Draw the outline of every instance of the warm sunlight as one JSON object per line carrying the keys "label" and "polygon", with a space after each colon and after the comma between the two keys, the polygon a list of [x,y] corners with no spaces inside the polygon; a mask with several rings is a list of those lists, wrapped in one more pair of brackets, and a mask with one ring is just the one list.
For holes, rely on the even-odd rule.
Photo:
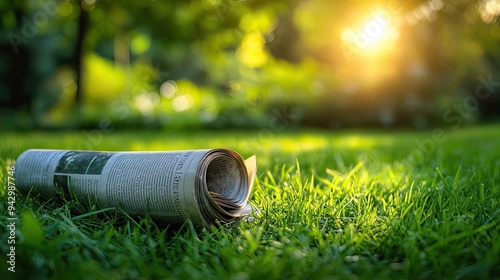
{"label": "warm sunlight", "polygon": [[341,37],[342,41],[350,48],[354,48],[358,51],[368,54],[379,54],[388,50],[388,48],[394,40],[398,38],[399,34],[389,16],[382,13],[376,13],[367,21],[356,28],[350,28],[343,30]]}

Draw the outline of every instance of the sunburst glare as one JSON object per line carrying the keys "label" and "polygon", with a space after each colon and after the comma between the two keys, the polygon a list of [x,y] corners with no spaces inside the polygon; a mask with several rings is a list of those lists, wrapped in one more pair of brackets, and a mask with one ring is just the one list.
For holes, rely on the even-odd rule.
{"label": "sunburst glare", "polygon": [[367,21],[356,28],[347,28],[342,31],[341,36],[342,41],[348,46],[368,54],[377,54],[386,51],[391,44],[399,37],[399,33],[390,18],[380,13],[376,13]]}

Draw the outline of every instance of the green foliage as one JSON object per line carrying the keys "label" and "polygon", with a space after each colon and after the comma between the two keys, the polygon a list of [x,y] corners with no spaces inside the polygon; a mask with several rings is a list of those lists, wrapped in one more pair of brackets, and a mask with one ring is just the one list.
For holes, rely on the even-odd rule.
{"label": "green foliage", "polygon": [[[500,128],[496,125],[445,131],[446,141],[435,141],[432,133],[357,131],[336,132],[314,131],[287,131],[264,136],[259,131],[195,132],[189,131],[172,133],[152,132],[125,132],[105,134],[92,148],[98,150],[166,150],[216,147],[223,146],[237,150],[244,156],[257,155],[259,169],[251,200],[263,212],[251,223],[244,223],[236,228],[199,229],[188,222],[182,225],[159,225],[147,217],[135,220],[109,209],[84,209],[73,203],[65,204],[17,195],[16,205],[22,224],[18,229],[16,248],[16,274],[6,272],[7,277],[39,279],[72,277],[76,279],[100,278],[169,279],[189,278],[206,279],[281,279],[286,278],[315,279],[335,278],[344,279],[363,279],[412,278],[433,279],[456,278],[494,279],[500,275],[500,213],[499,192],[500,176],[496,171],[499,165],[500,151],[496,142]],[[3,182],[7,180],[6,168],[25,148],[79,148],[82,141],[88,141],[89,131],[75,132],[4,133],[4,148],[0,152]],[[5,213],[7,193],[2,189],[0,209]],[[3,223],[0,227],[0,240],[6,240],[8,233]],[[0,248],[4,256],[7,249],[6,241],[1,241]],[[7,262],[2,262],[1,270],[5,271]]]}
{"label": "green foliage", "polygon": [[41,247],[44,236],[43,230],[41,228],[36,217],[32,213],[28,212],[24,212],[22,215],[22,227],[20,232],[20,236],[22,236],[23,242],[27,247]]}
{"label": "green foliage", "polygon": [[[10,120],[2,126],[25,127],[97,127],[102,118],[110,118],[126,126],[161,127],[261,127],[273,112],[285,108],[292,112],[294,124],[320,126],[329,128],[358,126],[411,127],[423,128],[444,123],[453,125],[453,118],[467,116],[467,122],[498,115],[495,109],[500,99],[496,73],[500,60],[498,55],[500,35],[495,24],[500,14],[495,0],[481,1],[329,1],[319,0],[297,1],[196,0],[186,1],[66,1],[44,0],[0,4],[0,54],[0,104],[2,117]],[[161,88],[168,81],[197,88],[188,94],[164,98]],[[494,81],[484,88],[484,79]],[[473,108],[463,113],[463,106]],[[476,93],[481,85],[483,95]]]}

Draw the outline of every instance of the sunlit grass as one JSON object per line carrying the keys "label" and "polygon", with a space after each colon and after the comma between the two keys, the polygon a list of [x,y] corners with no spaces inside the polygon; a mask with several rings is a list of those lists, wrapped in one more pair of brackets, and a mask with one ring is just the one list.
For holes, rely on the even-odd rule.
{"label": "sunlit grass", "polygon": [[[77,205],[65,205],[19,196],[17,201],[18,215],[23,222],[17,229],[16,258],[16,274],[5,274],[19,278],[62,278],[69,275],[80,279],[92,274],[96,278],[249,279],[307,278],[312,279],[336,278],[345,279],[422,278],[426,279],[463,278],[489,279],[500,276],[500,172],[500,148],[497,143],[500,132],[498,125],[447,132],[448,138],[446,142],[430,144],[430,133],[405,132],[335,131],[291,131],[269,134],[261,131],[133,132],[117,132],[105,134],[82,132],[56,132],[4,133],[1,154],[3,182],[7,182],[4,165],[9,165],[24,150],[30,148],[78,148],[87,140],[95,150],[169,150],[223,147],[235,149],[245,157],[256,153],[259,165],[258,176],[251,199],[263,212],[251,224],[242,224],[239,228],[196,229],[189,223],[180,226],[158,225],[146,218],[137,221],[105,210],[80,209]],[[409,157],[418,146],[415,141],[429,144],[425,157]],[[0,246],[3,257],[8,248],[6,227],[2,224]],[[6,213],[6,193],[2,190],[2,213]],[[7,273],[6,261],[0,268]]]}

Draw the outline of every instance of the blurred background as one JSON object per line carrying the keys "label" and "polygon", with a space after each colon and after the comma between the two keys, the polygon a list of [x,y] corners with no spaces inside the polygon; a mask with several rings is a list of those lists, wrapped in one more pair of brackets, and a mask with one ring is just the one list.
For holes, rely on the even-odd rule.
{"label": "blurred background", "polygon": [[472,123],[493,121],[500,116],[500,18],[500,0],[333,1],[329,0],[149,0],[145,1],[107,0],[6,0],[0,2],[0,129],[65,128],[251,128],[266,127],[277,130],[287,127],[310,126],[328,128],[361,127],[399,127],[423,129],[439,126],[457,127]]}

